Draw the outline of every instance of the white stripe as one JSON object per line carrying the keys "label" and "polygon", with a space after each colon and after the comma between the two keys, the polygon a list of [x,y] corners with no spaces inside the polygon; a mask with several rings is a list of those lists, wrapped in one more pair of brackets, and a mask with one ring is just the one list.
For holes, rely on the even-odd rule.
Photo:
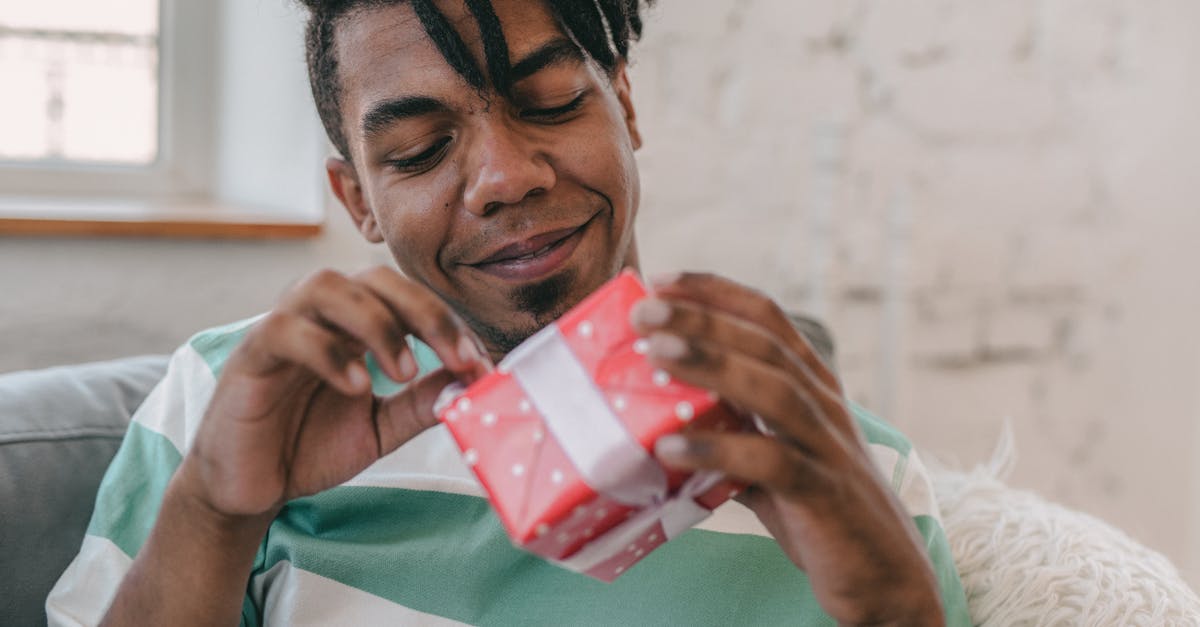
{"label": "white stripe", "polygon": [[99,536],[85,535],[81,550],[61,576],[45,602],[49,626],[78,626],[99,624],[116,593],[118,586],[132,565],[132,560],[111,540]]}
{"label": "white stripe", "polygon": [[358,627],[362,625],[401,625],[419,627],[444,627],[461,626],[465,623],[412,609],[337,581],[293,566],[290,562],[282,561],[253,580],[252,587],[254,598],[263,599],[262,606],[266,627],[279,625],[302,626],[337,626]]}
{"label": "white stripe", "polygon": [[773,538],[766,529],[753,511],[736,501],[730,500],[717,507],[711,516],[698,524],[694,528],[721,533],[754,535]]}
{"label": "white stripe", "polygon": [[550,325],[523,343],[506,361],[510,370],[544,420],[547,427],[589,486],[598,492],[625,504],[649,504],[662,500],[667,491],[666,476],[661,467],[628,431],[573,353],[556,325]]}
{"label": "white stripe", "polygon": [[214,391],[216,380],[204,358],[189,344],[185,344],[176,351],[170,360],[166,374],[135,413],[133,420],[148,429],[166,437],[181,455],[188,449]]}
{"label": "white stripe", "polygon": [[896,491],[900,484],[895,476],[898,465],[901,459],[900,453],[895,449],[882,444],[868,443],[868,450],[878,470],[890,489]]}
{"label": "white stripe", "polygon": [[[928,474],[915,449],[911,449],[905,459],[898,451],[886,445],[872,443],[868,447],[877,467],[911,517],[925,515],[940,519],[938,509]],[[901,462],[906,460],[902,476],[896,477]]]}
{"label": "white stripe", "polygon": [[343,485],[436,491],[473,496],[486,496],[485,492],[464,462],[446,426],[441,424],[431,428],[391,453],[383,457]]}
{"label": "white stripe", "polygon": [[899,497],[909,514],[914,517],[922,515],[933,517],[941,523],[940,511],[936,499],[928,472],[914,449],[909,452],[906,472],[900,483]]}
{"label": "white stripe", "polygon": [[[899,499],[911,516],[926,515],[938,518],[939,512],[927,472],[913,449],[908,456],[907,468],[900,480]],[[721,533],[744,534],[772,537],[753,511],[736,501],[730,500],[718,507],[709,518],[697,524],[695,528]],[[886,481],[891,482],[901,457],[898,451],[883,444],[869,444],[869,452]]]}
{"label": "white stripe", "polygon": [[182,347],[178,366],[181,376],[186,383],[183,389],[184,397],[183,409],[185,437],[185,445],[181,452],[189,450],[213,395],[217,381],[209,365],[199,353],[189,343]]}

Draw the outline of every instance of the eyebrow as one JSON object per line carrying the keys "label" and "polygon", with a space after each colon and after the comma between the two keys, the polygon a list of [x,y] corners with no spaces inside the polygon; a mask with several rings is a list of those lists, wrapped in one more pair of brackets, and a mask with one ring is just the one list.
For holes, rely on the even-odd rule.
{"label": "eyebrow", "polygon": [[[383,100],[372,104],[362,117],[361,126],[364,137],[369,140],[382,133],[391,126],[400,121],[433,113],[448,112],[449,108],[444,102],[428,96],[409,96],[400,98]],[[511,82],[516,83],[548,67],[563,63],[581,63],[584,59],[583,54],[575,44],[564,38],[556,38],[540,46],[513,65],[510,70]]]}
{"label": "eyebrow", "polygon": [[584,59],[583,54],[578,47],[568,39],[562,37],[553,39],[539,47],[511,66],[510,76],[513,83],[519,82],[548,67],[562,63],[581,63]]}
{"label": "eyebrow", "polygon": [[381,133],[394,123],[402,120],[427,114],[447,111],[448,107],[443,102],[427,96],[411,96],[395,99],[385,100],[372,104],[362,118],[361,128],[365,137],[369,139]]}

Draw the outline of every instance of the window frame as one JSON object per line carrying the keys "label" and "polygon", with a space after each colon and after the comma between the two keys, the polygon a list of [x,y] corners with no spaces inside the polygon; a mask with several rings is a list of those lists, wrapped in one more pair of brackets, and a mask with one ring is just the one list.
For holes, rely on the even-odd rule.
{"label": "window frame", "polygon": [[0,189],[7,195],[69,195],[134,196],[141,198],[195,197],[206,194],[211,185],[211,134],[205,131],[212,126],[211,94],[213,87],[213,68],[206,61],[215,39],[217,2],[199,2],[184,0],[159,0],[158,73],[158,147],[156,161],[146,165],[130,165],[49,160],[45,161],[0,160]]}
{"label": "window frame", "polygon": [[[237,93],[245,86],[243,77],[226,77],[230,65],[256,50],[259,31],[277,39],[295,35],[295,24],[279,14],[240,4],[240,0],[159,0],[159,75],[158,158],[150,165],[103,164],[63,161],[0,161],[0,236],[61,235],[97,236],[302,238],[320,235],[324,218],[323,182],[297,200],[295,196],[272,199],[269,191],[222,170],[217,160],[230,155],[227,115],[241,116],[248,101],[265,95]],[[322,132],[319,150],[307,139],[303,148],[308,161],[302,167],[307,176],[319,175],[319,153],[325,146]],[[311,101],[297,102],[292,92],[288,102],[266,102],[267,106],[312,107]],[[278,142],[278,136],[240,137],[239,141]],[[299,68],[284,68],[293,75]]]}

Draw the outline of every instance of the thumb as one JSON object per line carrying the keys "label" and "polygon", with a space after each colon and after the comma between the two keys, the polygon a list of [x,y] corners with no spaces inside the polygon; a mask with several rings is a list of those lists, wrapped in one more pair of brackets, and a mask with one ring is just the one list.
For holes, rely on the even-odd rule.
{"label": "thumb", "polygon": [[379,434],[380,450],[381,456],[389,453],[431,427],[437,424],[437,417],[432,408],[439,394],[444,388],[455,380],[454,374],[444,368],[439,369],[409,383],[403,390],[396,394],[381,400],[376,410],[375,418]]}

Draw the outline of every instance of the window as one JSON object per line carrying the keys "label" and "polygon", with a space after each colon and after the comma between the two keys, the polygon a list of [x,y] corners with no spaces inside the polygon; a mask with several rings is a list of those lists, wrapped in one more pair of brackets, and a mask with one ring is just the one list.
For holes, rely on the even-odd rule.
{"label": "window", "polygon": [[0,22],[0,75],[6,76],[6,115],[0,117],[0,159],[34,164],[71,163],[148,166],[158,159],[158,3],[154,0],[129,0],[122,2],[59,2],[11,3]]}
{"label": "window", "polygon": [[[304,197],[276,183],[281,178],[295,181],[299,171],[309,180],[320,179],[319,163],[325,149],[323,139],[315,152],[309,126],[318,128],[307,93],[292,88],[305,84],[298,14],[281,0],[277,8],[236,0],[0,0],[0,79],[5,95],[0,101],[0,233],[80,233],[307,236],[319,232],[323,196],[320,186],[304,187]],[[282,130],[255,118],[268,109],[279,121],[301,124]],[[274,167],[276,172],[254,171]]]}

